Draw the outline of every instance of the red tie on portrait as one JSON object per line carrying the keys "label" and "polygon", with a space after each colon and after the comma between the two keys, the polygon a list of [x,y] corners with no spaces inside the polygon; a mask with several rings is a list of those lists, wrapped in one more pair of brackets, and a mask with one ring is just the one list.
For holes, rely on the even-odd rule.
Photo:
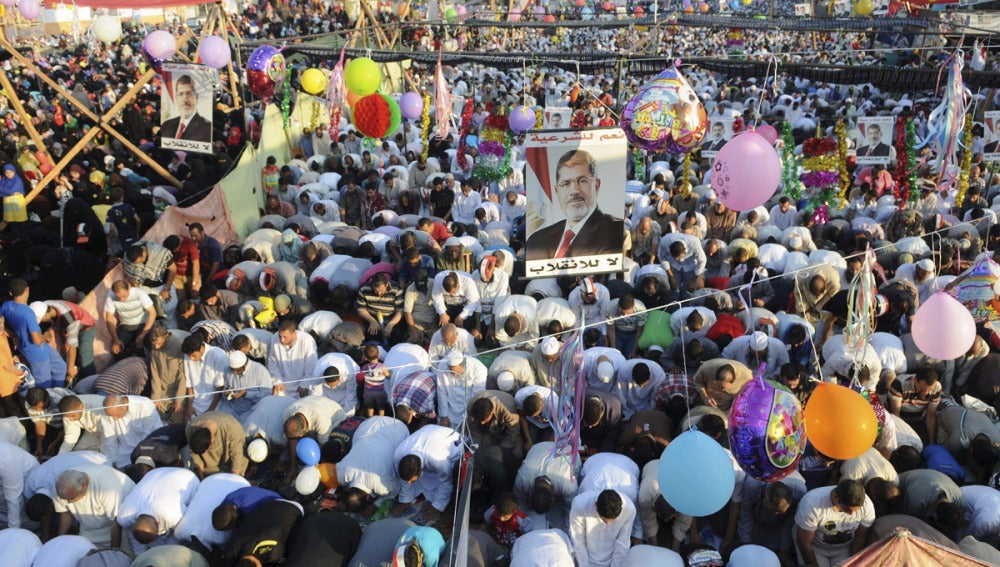
{"label": "red tie on portrait", "polygon": [[563,258],[566,254],[575,235],[572,230],[565,231],[565,233],[562,241],[555,255],[555,258]]}
{"label": "red tie on portrait", "polygon": [[176,134],[176,138],[178,139],[182,138],[183,134],[185,130],[186,126],[184,123],[180,123]]}

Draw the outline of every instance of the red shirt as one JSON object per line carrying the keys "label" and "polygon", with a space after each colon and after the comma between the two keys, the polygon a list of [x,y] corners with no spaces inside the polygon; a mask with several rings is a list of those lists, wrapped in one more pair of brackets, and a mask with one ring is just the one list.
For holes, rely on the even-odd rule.
{"label": "red shirt", "polygon": [[177,270],[176,275],[181,276],[187,276],[189,272],[191,264],[195,261],[200,261],[198,245],[189,237],[181,236],[181,244],[175,253],[174,251],[173,259]]}
{"label": "red shirt", "polygon": [[454,235],[447,228],[446,226],[439,222],[433,221],[432,224],[432,228],[431,237],[440,244],[443,244],[446,239]]}

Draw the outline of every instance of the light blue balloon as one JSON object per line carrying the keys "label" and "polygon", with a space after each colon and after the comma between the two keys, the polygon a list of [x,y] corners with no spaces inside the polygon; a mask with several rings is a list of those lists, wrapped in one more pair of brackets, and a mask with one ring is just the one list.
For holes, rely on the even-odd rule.
{"label": "light blue balloon", "polygon": [[317,441],[309,437],[305,437],[298,440],[296,447],[296,453],[299,459],[307,466],[314,466],[319,463],[321,451]]}
{"label": "light blue balloon", "polygon": [[726,452],[720,444],[705,434],[695,430],[690,430],[680,435],[669,444],[660,457],[658,472],[659,489],[666,501],[678,512],[695,517],[706,517],[718,511],[730,500],[735,484],[735,474],[732,462]]}

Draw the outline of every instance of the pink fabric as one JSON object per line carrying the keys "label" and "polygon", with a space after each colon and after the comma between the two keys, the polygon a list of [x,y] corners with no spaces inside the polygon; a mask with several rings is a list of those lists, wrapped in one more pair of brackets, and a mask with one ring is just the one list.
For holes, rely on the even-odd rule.
{"label": "pink fabric", "polygon": [[929,541],[912,535],[906,529],[898,532],[872,544],[854,556],[839,564],[839,567],[881,567],[891,565],[914,567],[938,567],[944,565],[960,565],[970,567],[989,566],[989,564],[956,551],[941,547]]}
{"label": "pink fabric", "polygon": [[379,273],[383,273],[391,280],[395,279],[396,273],[395,265],[391,263],[381,262],[374,265],[363,274],[359,285],[364,285],[374,276]]}

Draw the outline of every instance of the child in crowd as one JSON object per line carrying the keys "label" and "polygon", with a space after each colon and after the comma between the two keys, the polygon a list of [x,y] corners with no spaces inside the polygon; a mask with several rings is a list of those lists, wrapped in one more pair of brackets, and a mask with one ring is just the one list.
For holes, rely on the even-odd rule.
{"label": "child in crowd", "polygon": [[512,493],[504,493],[497,498],[496,503],[485,512],[484,517],[486,523],[492,527],[494,539],[503,546],[511,548],[518,537],[531,530],[531,520],[519,509],[517,501]]}
{"label": "child in crowd", "polygon": [[384,416],[388,406],[388,399],[385,387],[385,380],[390,374],[384,364],[379,361],[379,350],[377,346],[369,345],[364,348],[364,358],[365,362],[361,370],[364,381],[364,399],[366,415],[370,417],[376,413],[380,416]]}

